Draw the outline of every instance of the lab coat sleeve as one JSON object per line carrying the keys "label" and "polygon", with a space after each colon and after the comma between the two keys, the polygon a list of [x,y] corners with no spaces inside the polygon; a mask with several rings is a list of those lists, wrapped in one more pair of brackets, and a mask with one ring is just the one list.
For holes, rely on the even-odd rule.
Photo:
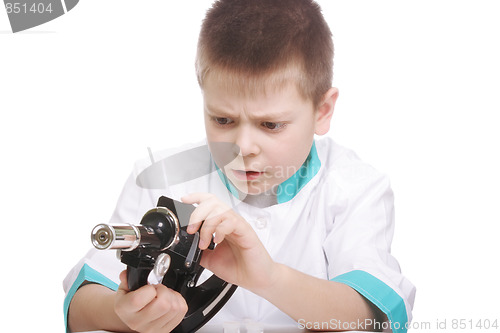
{"label": "lab coat sleeve", "polygon": [[328,273],[331,280],[349,285],[371,302],[386,314],[393,332],[406,332],[406,326],[411,320],[411,312],[414,300],[415,288],[401,273],[399,264],[391,254],[391,244],[394,231],[394,199],[388,178],[369,168],[363,168],[355,178],[351,177],[346,182],[344,177],[334,183],[338,192],[335,197],[342,196],[343,208],[336,207],[338,212],[334,217],[333,225],[329,230],[323,246],[328,263]]}
{"label": "lab coat sleeve", "polygon": [[[67,329],[67,317],[71,301],[74,295],[81,286],[85,283],[94,283],[102,285],[112,290],[117,290],[119,283],[119,275],[126,267],[116,256],[116,251],[110,250],[101,250],[91,249],[73,268],[68,274],[63,282],[63,287],[66,295],[64,301],[64,315],[65,325]],[[154,198],[154,194],[137,186],[136,181],[137,173],[141,170],[136,166],[126,182],[121,194],[114,212],[110,220],[110,224],[117,224],[126,223],[139,224],[142,215],[149,209],[155,206],[157,198]]]}
{"label": "lab coat sleeve", "polygon": [[79,288],[85,283],[93,283],[102,285],[114,291],[118,290],[119,280],[119,275],[126,267],[116,258],[115,251],[102,251],[91,249],[73,268],[66,277],[63,282],[63,287],[66,294],[64,301],[64,318],[65,326],[69,332],[67,318],[70,305],[73,297]]}

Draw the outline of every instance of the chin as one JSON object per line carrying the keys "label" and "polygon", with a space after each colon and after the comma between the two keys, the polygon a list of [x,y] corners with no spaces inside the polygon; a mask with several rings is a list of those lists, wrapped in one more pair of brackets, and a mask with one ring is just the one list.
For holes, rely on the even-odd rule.
{"label": "chin", "polygon": [[249,184],[248,187],[244,187],[244,188],[237,187],[239,191],[245,194],[250,195],[259,195],[265,193],[266,193],[272,190],[272,187],[270,186],[260,186]]}

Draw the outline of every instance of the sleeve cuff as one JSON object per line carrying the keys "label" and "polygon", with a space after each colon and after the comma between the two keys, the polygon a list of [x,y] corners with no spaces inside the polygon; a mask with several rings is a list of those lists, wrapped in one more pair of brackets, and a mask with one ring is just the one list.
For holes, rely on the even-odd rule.
{"label": "sleeve cuff", "polygon": [[403,333],[407,332],[408,318],[405,303],[402,297],[386,284],[369,273],[359,270],[354,270],[338,276],[330,280],[348,285],[366,298],[386,314],[392,331],[396,333]]}
{"label": "sleeve cuff", "polygon": [[110,289],[115,291],[118,289],[118,285],[114,282],[100,273],[95,270],[86,264],[84,264],[79,273],[76,279],[69,290],[64,300],[64,321],[67,333],[69,333],[68,322],[67,323],[68,312],[71,301],[73,297],[76,292],[84,282],[88,282],[95,283],[102,285]]}

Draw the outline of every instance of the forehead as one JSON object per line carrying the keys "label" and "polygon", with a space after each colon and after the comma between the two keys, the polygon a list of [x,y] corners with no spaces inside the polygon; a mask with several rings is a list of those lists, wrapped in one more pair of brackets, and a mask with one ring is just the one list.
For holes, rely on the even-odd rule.
{"label": "forehead", "polygon": [[220,116],[236,117],[240,116],[242,112],[251,118],[267,118],[271,119],[284,118],[290,118],[293,114],[305,112],[313,108],[312,101],[303,97],[299,92],[295,84],[289,81],[279,85],[275,85],[265,82],[260,86],[255,86],[254,89],[244,89],[244,86],[232,85],[232,86],[225,81],[213,80],[209,79],[203,90],[205,108],[208,113]]}
{"label": "forehead", "polygon": [[303,98],[307,98],[301,88],[301,79],[303,76],[300,69],[293,65],[287,66],[281,69],[259,74],[227,70],[223,70],[212,68],[205,74],[201,87],[204,92],[211,91],[215,91],[245,98],[258,98],[264,96],[275,94],[282,91],[291,86],[294,86],[296,92]]}

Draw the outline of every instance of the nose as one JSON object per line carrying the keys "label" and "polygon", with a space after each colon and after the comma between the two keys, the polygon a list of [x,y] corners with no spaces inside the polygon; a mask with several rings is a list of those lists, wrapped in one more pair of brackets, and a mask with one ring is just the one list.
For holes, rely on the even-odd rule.
{"label": "nose", "polygon": [[237,131],[236,136],[235,144],[240,148],[240,155],[245,157],[246,156],[257,155],[260,151],[260,147],[257,141],[257,137],[256,133],[253,133],[251,126],[240,126]]}

